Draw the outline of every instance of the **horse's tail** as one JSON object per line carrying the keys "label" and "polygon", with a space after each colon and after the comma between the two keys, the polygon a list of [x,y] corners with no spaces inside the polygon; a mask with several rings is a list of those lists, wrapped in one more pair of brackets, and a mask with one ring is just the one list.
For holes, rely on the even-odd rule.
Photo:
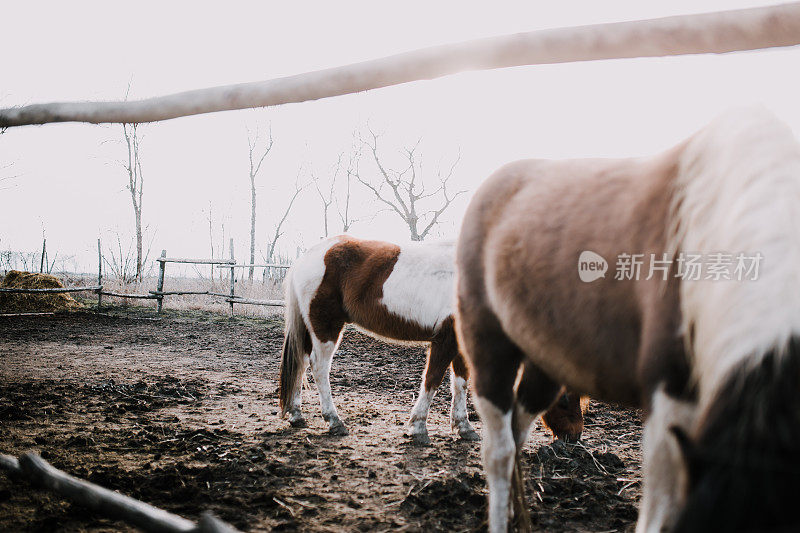
{"label": "horse's tail", "polygon": [[304,370],[303,359],[307,353],[306,349],[311,343],[310,334],[301,312],[298,300],[292,283],[293,269],[290,269],[285,281],[285,332],[279,382],[279,388],[280,408],[284,416],[291,403],[292,396],[296,393],[296,389],[302,385],[298,374]]}
{"label": "horse's tail", "polygon": [[[673,253],[699,256],[703,274],[692,278],[685,262],[680,284],[682,327],[702,401],[715,396],[735,371],[755,369],[769,353],[787,354],[791,339],[800,336],[800,166],[800,145],[789,127],[763,108],[741,109],[727,113],[696,134],[682,147],[676,168],[675,191],[671,213],[670,246]],[[712,263],[719,268],[710,271]]]}

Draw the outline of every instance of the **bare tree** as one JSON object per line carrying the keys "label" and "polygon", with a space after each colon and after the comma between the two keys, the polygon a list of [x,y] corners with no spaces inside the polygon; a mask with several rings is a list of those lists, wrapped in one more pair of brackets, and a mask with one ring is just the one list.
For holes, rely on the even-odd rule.
{"label": "bare tree", "polygon": [[136,254],[135,277],[138,281],[142,281],[143,259],[142,209],[143,193],[143,178],[140,153],[140,140],[137,123],[129,124],[123,123],[123,133],[128,152],[127,162],[123,164],[127,172],[129,181],[126,188],[130,191],[135,220],[136,244]]}
{"label": "bare tree", "polygon": [[351,151],[346,172],[345,188],[342,194],[336,196],[335,203],[337,212],[342,228],[342,233],[348,233],[352,227],[359,219],[353,218],[351,210],[351,191],[352,179],[354,175],[358,174],[358,168],[361,155],[361,151],[360,147],[354,147]]}
{"label": "bare tree", "polygon": [[[214,258],[213,228],[212,221],[212,203],[213,202],[209,201],[209,207],[207,216],[209,231],[210,254],[210,258]],[[210,266],[210,277],[213,288],[214,274],[214,267],[213,262]]]}
{"label": "bare tree", "polygon": [[[357,219],[353,218],[351,207],[352,178],[356,174],[361,150],[355,146],[350,153],[346,169],[342,170],[345,156],[344,152],[340,153],[330,172],[330,180],[327,184],[312,170],[310,171],[311,179],[314,184],[322,205],[324,237],[328,237],[330,233],[329,211],[333,205],[341,225],[341,233],[348,233]],[[340,182],[340,176],[344,177],[343,188]]]}
{"label": "bare tree", "polygon": [[[458,196],[467,191],[461,190],[451,194],[448,190],[448,182],[452,176],[461,156],[460,151],[454,161],[444,173],[440,165],[437,171],[437,185],[431,191],[431,185],[425,182],[422,166],[418,160],[417,153],[421,139],[410,148],[403,148],[401,151],[406,162],[402,170],[393,170],[384,164],[379,153],[378,143],[380,136],[368,128],[368,138],[361,137],[361,144],[370,151],[378,172],[376,176],[364,178],[356,165],[349,172],[363,185],[372,192],[376,199],[382,203],[403,220],[409,230],[411,241],[422,241],[440,221],[441,216]],[[438,198],[437,202],[431,206],[433,198]]]}
{"label": "bare tree", "polygon": [[334,204],[336,197],[336,184],[340,172],[343,155],[340,153],[336,163],[333,168],[329,183],[323,192],[322,180],[311,168],[310,173],[311,178],[322,204],[324,237],[327,238],[329,235],[329,221],[328,214],[330,207]]}
{"label": "bare tree", "polygon": [[[13,175],[11,176],[0,176],[0,190],[10,189],[14,186],[10,185],[1,185],[5,182],[9,182],[17,178],[19,176]],[[9,163],[0,167],[0,173],[6,171],[14,165]]]}
{"label": "bare tree", "polygon": [[281,217],[275,226],[271,240],[267,243],[267,261],[272,262],[274,255],[277,242],[284,233],[282,229],[283,225],[287,218],[295,202],[299,195],[305,187],[300,185],[300,181],[299,181],[301,169],[295,181],[295,190],[289,200]]}
{"label": "bare tree", "polygon": [[[258,149],[259,137],[258,129],[253,137],[248,132],[249,160],[249,173],[251,192],[251,215],[250,238],[250,264],[255,264],[256,230],[256,194],[255,179],[258,174],[265,159],[271,150],[273,145],[273,139],[271,126],[270,124],[268,141],[263,149]],[[254,273],[254,266],[249,268],[248,280],[252,282]]]}

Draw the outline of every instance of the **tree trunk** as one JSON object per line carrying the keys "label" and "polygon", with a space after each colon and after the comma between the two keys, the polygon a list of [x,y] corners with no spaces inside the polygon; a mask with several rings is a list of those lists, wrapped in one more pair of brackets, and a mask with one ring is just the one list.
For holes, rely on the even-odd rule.
{"label": "tree trunk", "polygon": [[135,211],[136,217],[136,236],[137,256],[136,277],[139,282],[141,282],[143,278],[143,264],[142,242],[143,240],[141,222],[141,203]]}
{"label": "tree trunk", "polygon": [[[251,174],[251,217],[250,240],[250,265],[255,264],[256,230],[256,199],[255,176]],[[252,265],[249,269],[248,280],[252,283],[254,272],[254,268]]]}

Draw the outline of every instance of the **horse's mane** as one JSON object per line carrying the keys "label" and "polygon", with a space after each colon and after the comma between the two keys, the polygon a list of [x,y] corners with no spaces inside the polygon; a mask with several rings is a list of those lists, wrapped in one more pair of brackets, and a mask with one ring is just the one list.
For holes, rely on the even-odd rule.
{"label": "horse's mane", "polygon": [[699,423],[701,430],[694,443],[683,448],[689,471],[690,495],[676,527],[677,532],[734,531],[797,531],[800,527],[800,516],[794,508],[797,480],[800,475],[800,395],[797,388],[800,383],[800,339],[793,338],[784,354],[769,352],[763,356],[755,367],[744,368],[730,376],[719,390],[719,394]]}
{"label": "horse's mane", "polygon": [[767,353],[782,354],[793,335],[800,335],[800,305],[792,298],[800,294],[800,175],[800,146],[789,128],[763,107],[737,109],[718,118],[691,138],[681,153],[672,207],[669,251],[762,255],[761,267],[757,281],[691,281],[681,283],[682,330],[690,342],[686,349],[693,359],[695,378],[700,386],[701,398],[712,397],[730,373],[745,363],[755,367]]}

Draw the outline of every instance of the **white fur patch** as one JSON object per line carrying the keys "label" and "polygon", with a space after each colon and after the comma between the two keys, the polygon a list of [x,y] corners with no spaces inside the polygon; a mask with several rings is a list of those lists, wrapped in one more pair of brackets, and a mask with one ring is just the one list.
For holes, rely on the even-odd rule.
{"label": "white fur patch", "polygon": [[296,260],[292,267],[289,281],[291,290],[294,290],[304,320],[309,330],[313,333],[311,326],[309,315],[310,304],[320,285],[325,273],[325,256],[329,249],[340,241],[338,237],[333,237],[324,240],[312,247]]}
{"label": "white fur patch", "polygon": [[451,243],[413,243],[402,245],[398,259],[391,273],[383,285],[383,297],[381,302],[391,313],[409,319],[424,327],[436,329],[442,321],[453,313],[454,304],[453,300],[455,272],[454,260],[455,246]]}
{"label": "white fur patch", "polygon": [[427,428],[426,423],[431,403],[438,389],[434,387],[431,391],[426,390],[423,377],[423,382],[420,388],[418,400],[412,410],[410,421],[412,435],[423,435],[427,434]]}
{"label": "white fur patch", "polygon": [[512,414],[511,410],[504,413],[488,399],[478,396],[476,400],[476,407],[479,413],[483,426],[482,450],[483,462],[489,488],[489,533],[503,533],[507,531],[511,485],[511,478],[514,465],[516,449],[515,443],[512,433]]}
{"label": "white fur patch", "polygon": [[772,350],[784,348],[791,336],[800,334],[800,187],[800,147],[789,127],[761,107],[736,110],[720,117],[690,139],[681,155],[676,187],[671,244],[672,251],[708,253],[762,254],[758,281],[684,281],[681,285],[681,308],[684,332],[693,332],[693,344],[688,348],[694,359],[694,370],[700,384],[701,403],[705,404],[734,368],[746,362],[757,363],[762,355]]}
{"label": "white fur patch", "polygon": [[458,376],[451,370],[450,374],[451,382],[451,422],[454,429],[460,429],[459,424],[465,424],[469,427],[467,405],[468,386],[467,381],[463,378]]}

